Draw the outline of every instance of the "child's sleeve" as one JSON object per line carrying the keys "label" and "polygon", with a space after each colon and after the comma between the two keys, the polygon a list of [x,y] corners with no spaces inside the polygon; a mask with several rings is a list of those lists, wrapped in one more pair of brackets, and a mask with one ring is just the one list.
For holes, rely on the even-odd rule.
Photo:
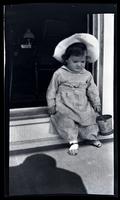
{"label": "child's sleeve", "polygon": [[91,103],[93,107],[99,105],[101,105],[99,94],[98,88],[97,87],[95,83],[94,82],[92,74],[91,74],[89,79],[87,83],[88,83],[87,90],[87,94],[88,98]]}
{"label": "child's sleeve", "polygon": [[53,75],[53,76],[48,87],[46,94],[46,96],[48,107],[51,107],[56,105],[56,94],[58,89],[59,81],[59,75],[56,71]]}

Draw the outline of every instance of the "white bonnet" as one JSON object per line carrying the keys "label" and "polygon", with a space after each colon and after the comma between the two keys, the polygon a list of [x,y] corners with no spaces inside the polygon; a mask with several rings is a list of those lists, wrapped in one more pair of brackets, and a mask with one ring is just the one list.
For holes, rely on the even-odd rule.
{"label": "white bonnet", "polygon": [[61,62],[63,62],[62,56],[63,56],[66,50],[71,44],[76,43],[84,43],[86,45],[87,49],[87,61],[91,63],[95,62],[98,59],[99,55],[99,45],[98,41],[96,37],[90,34],[86,33],[77,33],[65,39],[60,42],[59,42],[54,51],[53,57],[57,60]]}

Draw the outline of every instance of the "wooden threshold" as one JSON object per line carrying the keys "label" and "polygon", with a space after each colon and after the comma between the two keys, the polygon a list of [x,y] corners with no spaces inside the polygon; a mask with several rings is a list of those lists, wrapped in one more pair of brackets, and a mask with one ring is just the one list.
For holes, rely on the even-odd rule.
{"label": "wooden threshold", "polygon": [[22,120],[29,119],[44,118],[48,118],[49,116],[48,111],[48,107],[30,107],[28,108],[24,108],[10,109],[10,121]]}

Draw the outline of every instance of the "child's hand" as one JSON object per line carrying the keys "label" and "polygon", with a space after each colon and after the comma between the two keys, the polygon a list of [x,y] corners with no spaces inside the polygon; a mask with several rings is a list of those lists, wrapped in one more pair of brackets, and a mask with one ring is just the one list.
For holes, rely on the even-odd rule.
{"label": "child's hand", "polygon": [[56,108],[57,107],[53,106],[49,108],[49,114],[52,115],[56,113]]}
{"label": "child's hand", "polygon": [[95,105],[94,108],[95,111],[99,113],[101,112],[101,105]]}

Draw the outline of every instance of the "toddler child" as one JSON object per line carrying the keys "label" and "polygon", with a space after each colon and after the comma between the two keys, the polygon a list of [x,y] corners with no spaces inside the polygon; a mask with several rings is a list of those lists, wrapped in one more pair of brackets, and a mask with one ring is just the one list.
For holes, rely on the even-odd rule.
{"label": "toddler child", "polygon": [[70,155],[77,155],[79,148],[78,140],[78,136],[84,140],[90,141],[90,145],[91,144],[97,147],[101,147],[101,143],[98,139],[98,130],[99,132],[98,126],[96,122],[96,118],[101,111],[101,105],[100,101],[99,94],[96,84],[94,82],[93,77],[91,73],[85,69],[86,62],[95,62],[98,58],[99,51],[97,39],[92,35],[83,33],[79,34],[79,33],[71,36],[62,41],[56,46],[55,51],[53,56],[64,65],[55,71],[48,87],[46,95],[49,111],[51,117],[51,121],[53,129],[63,138],[69,143],[69,149],[68,151]]}

